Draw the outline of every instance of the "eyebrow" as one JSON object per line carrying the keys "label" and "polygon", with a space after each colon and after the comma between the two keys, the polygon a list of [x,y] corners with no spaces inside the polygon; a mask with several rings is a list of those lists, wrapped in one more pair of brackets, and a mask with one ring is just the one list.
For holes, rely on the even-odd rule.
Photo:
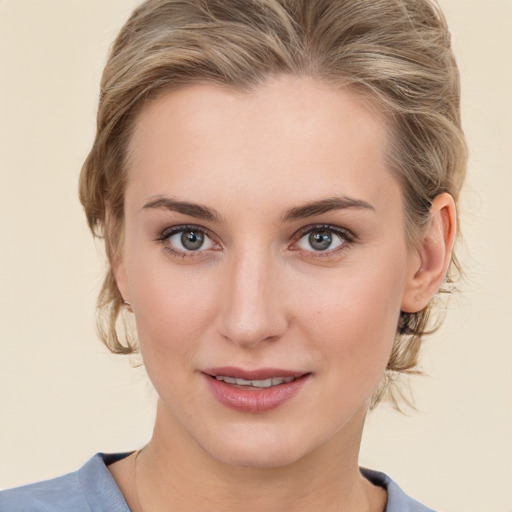
{"label": "eyebrow", "polygon": [[[346,196],[337,196],[307,203],[304,205],[292,208],[284,212],[281,217],[283,222],[297,220],[310,217],[332,211],[352,208],[361,209],[367,209],[375,212],[375,208],[368,202]],[[219,222],[222,217],[216,210],[199,204],[182,201],[177,200],[163,196],[154,196],[151,200],[144,205],[142,209],[163,209],[180,213],[211,222]]]}
{"label": "eyebrow", "polygon": [[375,212],[375,208],[368,202],[346,196],[337,196],[334,197],[308,203],[302,206],[292,208],[288,210],[283,214],[282,219],[284,221],[291,221],[314,216],[335,210],[341,210],[350,208],[363,209],[367,209]]}
{"label": "eyebrow", "polygon": [[157,196],[143,206],[143,209],[163,209],[180,213],[201,219],[213,222],[218,222],[222,216],[215,210],[199,204],[175,200],[174,199],[161,196]]}

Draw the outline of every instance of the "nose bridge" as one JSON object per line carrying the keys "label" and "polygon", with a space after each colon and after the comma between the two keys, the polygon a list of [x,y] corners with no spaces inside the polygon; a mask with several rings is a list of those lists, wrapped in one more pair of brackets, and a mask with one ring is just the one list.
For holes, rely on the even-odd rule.
{"label": "nose bridge", "polygon": [[257,249],[249,244],[232,255],[224,297],[225,301],[221,324],[222,334],[234,343],[247,348],[253,347],[262,341],[274,340],[280,336],[286,327],[286,316],[284,303],[280,299],[280,285],[279,270],[269,251],[263,248]]}

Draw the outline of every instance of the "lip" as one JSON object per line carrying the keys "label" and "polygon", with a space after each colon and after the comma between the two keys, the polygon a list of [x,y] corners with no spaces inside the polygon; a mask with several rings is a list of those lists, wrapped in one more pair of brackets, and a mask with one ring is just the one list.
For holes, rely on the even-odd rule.
{"label": "lip", "polygon": [[227,376],[249,380],[263,380],[274,377],[293,377],[297,378],[306,374],[308,372],[300,372],[277,368],[264,368],[248,370],[229,366],[224,367],[219,367],[203,370],[201,372],[214,377],[217,376]]}
{"label": "lip", "polygon": [[[209,390],[216,399],[223,405],[240,412],[251,413],[263,413],[277,408],[289,401],[299,393],[311,376],[311,373],[299,372],[275,368],[267,368],[248,370],[232,367],[222,367],[203,370],[202,374],[206,381]],[[223,381],[218,380],[214,377],[222,375],[249,380],[263,380],[273,377],[296,377],[293,381],[266,388],[254,389],[245,389],[239,386],[231,385]]]}

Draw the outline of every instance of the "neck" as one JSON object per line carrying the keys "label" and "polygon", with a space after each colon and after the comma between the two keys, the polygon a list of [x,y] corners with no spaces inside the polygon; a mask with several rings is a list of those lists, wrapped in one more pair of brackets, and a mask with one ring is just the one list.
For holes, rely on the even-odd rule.
{"label": "neck", "polygon": [[[136,486],[140,506],[144,512],[157,512],[168,510],[172,503],[172,510],[211,510],[265,512],[288,510],[357,511],[383,510],[382,497],[385,504],[385,492],[374,487],[360,475],[357,461],[364,417],[364,410],[348,431],[343,430],[328,443],[291,464],[279,467],[236,467],[219,461],[208,454],[180,428],[176,428],[162,417],[165,413],[159,404],[155,429],[152,439],[137,459]],[[380,495],[380,505],[375,505],[377,493]]]}

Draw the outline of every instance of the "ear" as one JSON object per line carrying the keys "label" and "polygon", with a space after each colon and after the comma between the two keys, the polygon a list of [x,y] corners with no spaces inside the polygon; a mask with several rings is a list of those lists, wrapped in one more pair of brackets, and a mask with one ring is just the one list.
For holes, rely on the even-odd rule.
{"label": "ear", "polygon": [[435,197],[430,210],[430,218],[422,238],[420,247],[416,250],[412,257],[406,287],[402,301],[402,312],[415,313],[426,307],[431,298],[437,293],[445,278],[450,263],[456,232],[456,210],[455,203],[451,195],[447,193],[443,193]]}
{"label": "ear", "polygon": [[116,259],[113,259],[112,264],[112,272],[114,276],[116,283],[124,302],[131,306],[131,302],[129,290],[127,274],[123,256],[122,251],[118,251],[121,253],[114,255]]}
{"label": "ear", "polygon": [[110,256],[111,270],[117,286],[122,297],[125,302],[130,302],[130,296],[124,254],[124,234],[120,230],[124,227],[117,225],[120,223],[115,221],[110,205],[106,204],[105,227],[105,231],[108,238],[108,243],[107,251]]}

